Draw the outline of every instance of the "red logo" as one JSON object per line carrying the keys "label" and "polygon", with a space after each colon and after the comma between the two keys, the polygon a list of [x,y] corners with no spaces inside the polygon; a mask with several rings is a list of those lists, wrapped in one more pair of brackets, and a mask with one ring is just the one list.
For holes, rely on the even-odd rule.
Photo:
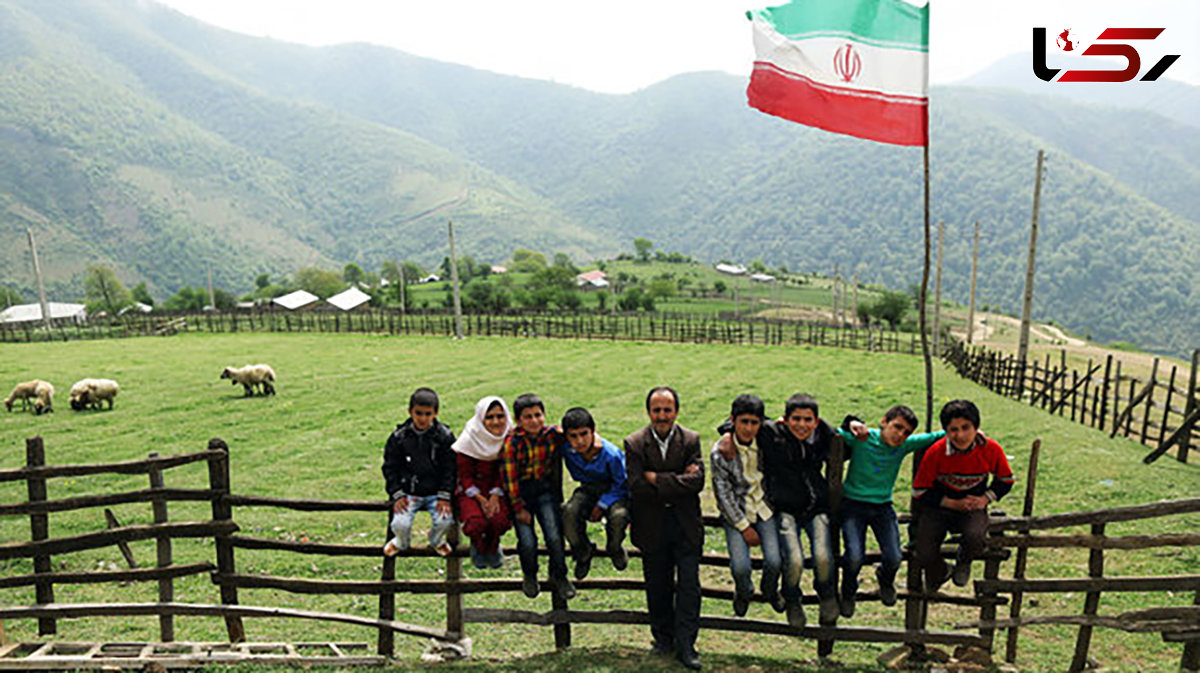
{"label": "red logo", "polygon": [[[1127,82],[1136,78],[1141,69],[1141,58],[1136,48],[1131,45],[1113,41],[1122,40],[1153,40],[1163,32],[1165,28],[1107,28],[1098,37],[1096,41],[1080,53],[1085,56],[1120,56],[1126,60],[1126,68],[1122,70],[1068,70],[1055,80],[1060,69],[1048,68],[1046,64],[1046,28],[1036,26],[1033,30],[1033,70],[1036,76],[1047,82]],[[1178,59],[1180,55],[1164,55],[1139,81],[1155,81]],[[1068,28],[1058,35],[1056,42],[1065,51],[1071,51],[1079,42]]]}
{"label": "red logo", "polygon": [[848,43],[846,45],[838,49],[835,54],[833,64],[835,73],[848,83],[852,82],[861,73],[862,67],[861,57],[852,44]]}

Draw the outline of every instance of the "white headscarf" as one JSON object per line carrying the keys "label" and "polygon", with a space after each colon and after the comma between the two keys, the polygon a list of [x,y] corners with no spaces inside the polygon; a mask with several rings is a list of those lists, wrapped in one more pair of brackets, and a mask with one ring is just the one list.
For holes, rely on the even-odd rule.
{"label": "white headscarf", "polygon": [[[474,416],[467,421],[462,432],[452,447],[455,451],[476,459],[489,462],[497,459],[502,448],[505,435],[513,426],[512,416],[502,398],[488,395],[477,402]],[[505,413],[505,426],[499,435],[492,435],[484,425],[484,418],[491,406],[498,403]]]}

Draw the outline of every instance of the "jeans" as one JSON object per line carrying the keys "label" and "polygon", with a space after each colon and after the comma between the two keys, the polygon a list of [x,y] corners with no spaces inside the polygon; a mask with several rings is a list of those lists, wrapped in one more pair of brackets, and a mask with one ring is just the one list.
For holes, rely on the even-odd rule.
{"label": "jeans", "polygon": [[[769,597],[777,593],[782,564],[779,545],[779,534],[777,529],[776,516],[751,524],[760,537],[763,560],[761,591],[764,596]],[[751,572],[750,550],[741,532],[727,523],[723,523],[730,560],[730,568],[738,596],[747,598],[753,595],[753,587],[750,576]]]}
{"label": "jeans", "polygon": [[432,518],[430,531],[428,535],[430,547],[438,547],[444,542],[448,531],[454,523],[453,515],[440,515],[436,508],[438,500],[436,494],[428,496],[411,496],[407,498],[408,506],[393,515],[390,526],[394,536],[394,543],[400,550],[406,550],[410,548],[411,531],[414,517],[417,512],[424,511],[430,512]]}
{"label": "jeans", "polygon": [[866,528],[870,527],[880,548],[882,559],[876,573],[881,586],[893,584],[902,559],[897,518],[892,503],[870,503],[847,498],[842,501],[840,512],[844,546],[842,588],[842,596],[854,596],[858,590],[858,577],[865,560],[865,546]]}
{"label": "jeans", "polygon": [[[525,503],[525,508],[540,525],[549,554],[550,564],[550,578],[555,579],[566,578],[567,574],[560,505],[554,491],[542,482],[528,481],[520,483],[521,496]],[[518,542],[518,551],[523,574],[527,577],[536,577],[538,572],[538,539],[533,524],[521,524],[513,515]]]}
{"label": "jeans", "polygon": [[[814,590],[821,599],[835,597],[836,581],[834,571],[833,540],[827,513],[813,516],[802,527],[808,537],[814,568]],[[793,515],[780,512],[779,538],[784,571],[783,596],[788,603],[798,603],[802,593],[800,586],[804,560],[804,551],[800,536],[800,526]]]}
{"label": "jeans", "polygon": [[[577,488],[564,507],[563,516],[566,539],[570,544],[573,555],[577,560],[587,555],[593,547],[587,534],[588,519],[593,509],[608,487],[608,484],[592,484],[584,483]],[[606,547],[611,554],[622,547],[630,518],[627,501],[616,501],[605,511],[603,517],[606,523]]]}

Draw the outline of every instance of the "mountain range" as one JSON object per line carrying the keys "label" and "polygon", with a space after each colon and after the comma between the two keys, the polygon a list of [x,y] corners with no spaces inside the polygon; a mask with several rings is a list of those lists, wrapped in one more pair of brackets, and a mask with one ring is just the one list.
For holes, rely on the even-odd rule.
{"label": "mountain range", "polygon": [[[0,236],[15,243],[0,249],[0,281],[33,296],[24,229],[34,230],[53,299],[78,297],[87,263],[110,264],[127,283],[145,282],[158,297],[201,282],[211,266],[216,284],[240,291],[259,273],[284,274],[306,265],[337,267],[352,261],[374,270],[387,258],[434,264],[446,254],[445,220],[452,218],[462,251],[498,263],[519,247],[566,253],[581,262],[630,249],[634,236],[708,261],[760,259],[796,270],[857,275],[860,280],[904,288],[921,277],[922,151],[837,136],[763,115],[745,106],[744,78],[709,72],[681,75],[628,95],[612,95],[472,69],[361,43],[315,49],[216,29],[154,3],[136,0],[0,0]],[[1038,149],[1049,155],[1042,190],[1034,314],[1081,333],[1176,353],[1195,347],[1200,328],[1200,197],[1200,127],[1168,109],[1091,104],[1015,89],[995,71],[980,81],[933,89],[931,96],[932,217],[947,221],[944,297],[966,302],[972,223],[982,223],[979,302],[1001,310],[1019,311]],[[1165,81],[1184,95],[1195,95],[1196,87]]]}

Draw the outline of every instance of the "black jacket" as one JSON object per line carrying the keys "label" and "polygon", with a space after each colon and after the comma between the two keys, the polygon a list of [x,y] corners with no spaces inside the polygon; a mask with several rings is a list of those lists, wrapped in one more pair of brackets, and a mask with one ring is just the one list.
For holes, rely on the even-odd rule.
{"label": "black jacket", "polygon": [[766,422],[760,431],[758,441],[762,453],[761,466],[764,476],[764,487],[769,501],[776,510],[793,515],[801,525],[816,515],[830,513],[830,500],[828,482],[823,473],[827,463],[834,429],[821,419],[813,432],[811,443],[798,441],[784,422]]}
{"label": "black jacket", "polygon": [[424,433],[418,435],[410,419],[397,426],[386,442],[382,470],[389,498],[396,499],[401,496],[423,496],[436,495],[449,499],[456,485],[456,460],[452,447],[456,435],[444,424],[435,420],[433,425]]}

